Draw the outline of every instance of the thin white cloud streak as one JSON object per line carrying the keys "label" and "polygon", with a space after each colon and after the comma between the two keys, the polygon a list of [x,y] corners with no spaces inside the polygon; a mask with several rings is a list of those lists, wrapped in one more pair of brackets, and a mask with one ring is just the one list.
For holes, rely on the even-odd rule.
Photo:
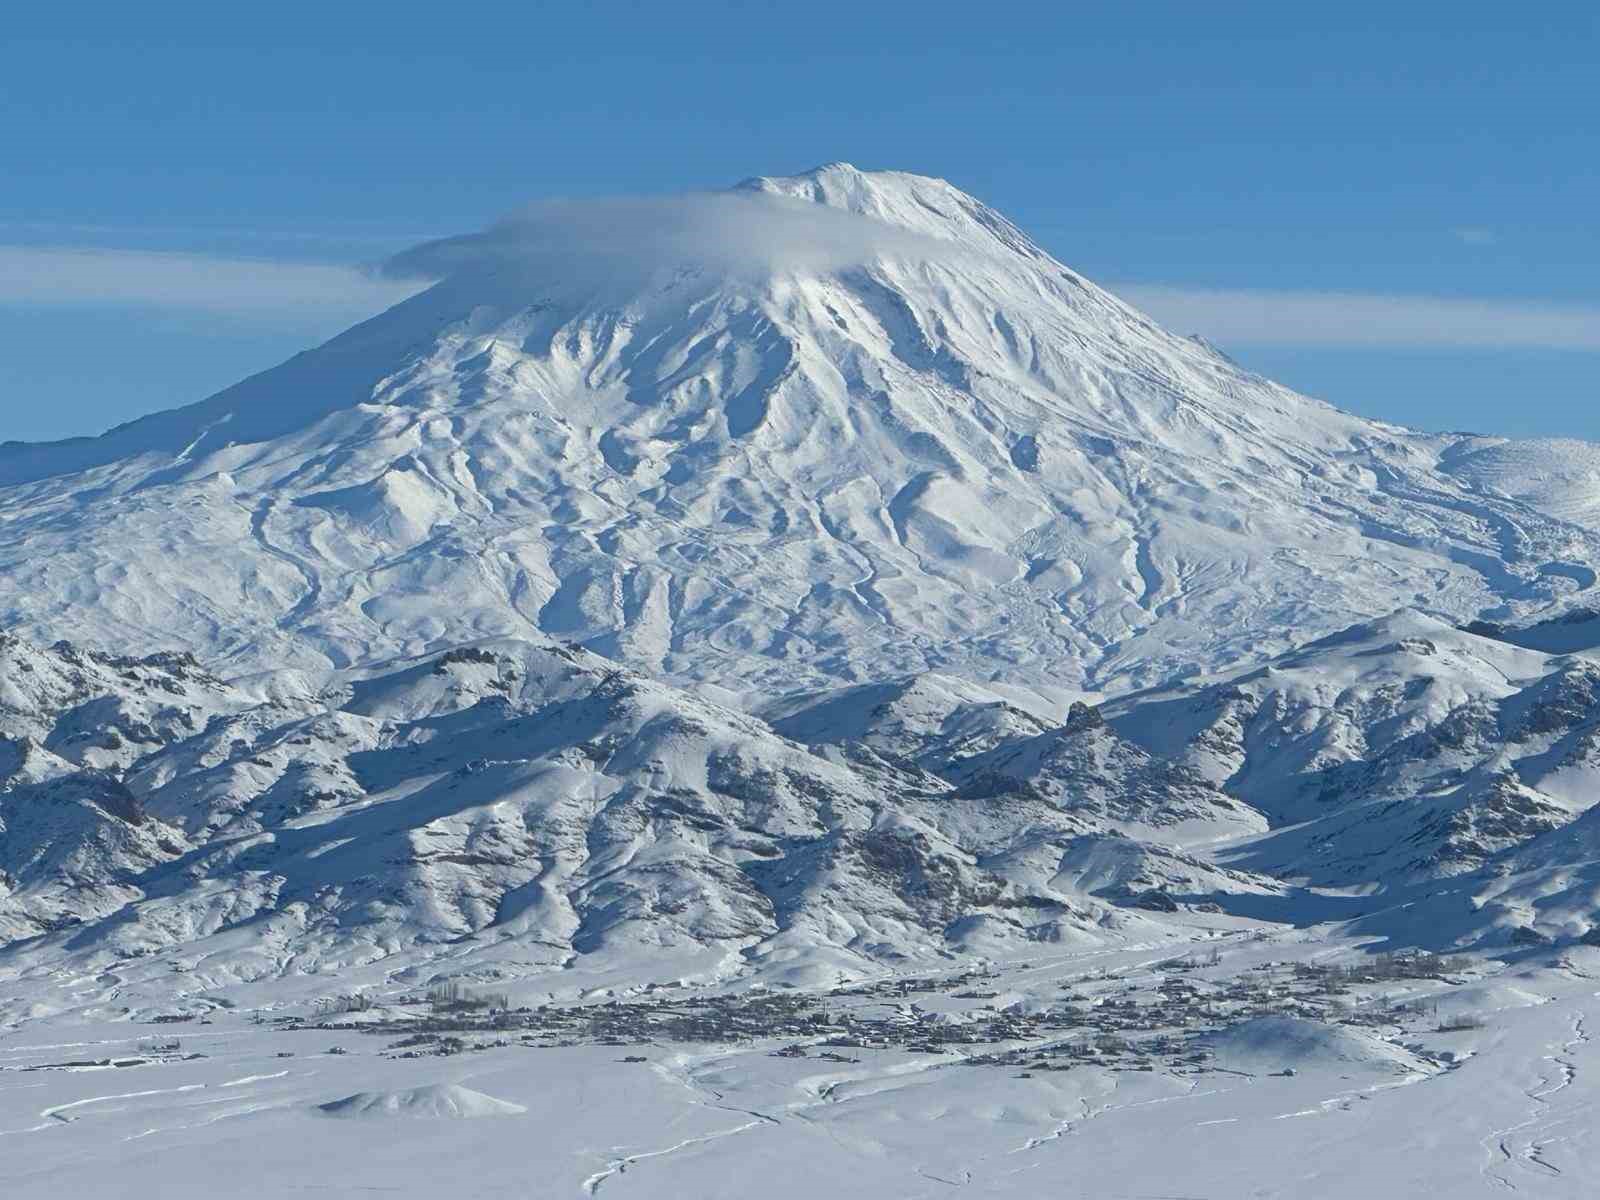
{"label": "thin white cloud streak", "polygon": [[[602,265],[602,276],[623,260],[632,271],[668,260],[706,258],[722,263],[831,270],[878,253],[949,255],[954,246],[815,206],[749,204],[697,197],[683,200],[535,207],[479,235],[425,244],[390,260],[380,274],[340,265],[137,250],[0,245],[0,304],[30,306],[113,304],[228,313],[270,322],[320,313],[359,319],[397,302],[424,286],[427,279],[512,262]],[[1199,333],[1216,344],[1348,347],[1528,349],[1600,351],[1600,308],[1523,301],[1477,300],[1416,295],[1126,284],[1111,289],[1174,331]]]}
{"label": "thin white cloud streak", "polygon": [[63,246],[63,239],[86,236],[104,236],[122,239],[179,238],[190,240],[218,239],[244,242],[346,245],[363,244],[385,247],[415,244],[432,236],[418,232],[393,232],[389,233],[289,230],[223,226],[163,225],[0,220],[0,233],[40,237],[29,245]]}
{"label": "thin white cloud streak", "polygon": [[1270,345],[1310,347],[1379,348],[1528,349],[1600,351],[1600,308],[1519,301],[1481,300],[1399,294],[1208,288],[1128,283],[1110,289],[1166,326],[1185,333],[1198,333],[1219,346]]}
{"label": "thin white cloud streak", "polygon": [[85,304],[135,305],[262,316],[303,314],[308,310],[356,314],[376,312],[419,290],[420,283],[378,277],[354,267],[331,264],[259,260],[167,252],[0,245],[0,304],[41,306]]}

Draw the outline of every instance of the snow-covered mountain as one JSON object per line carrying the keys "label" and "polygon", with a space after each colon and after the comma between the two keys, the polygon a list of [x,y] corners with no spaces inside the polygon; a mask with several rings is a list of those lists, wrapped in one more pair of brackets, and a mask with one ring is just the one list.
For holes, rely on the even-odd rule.
{"label": "snow-covered mountain", "polygon": [[[437,978],[629,981],[738,977],[816,986],[898,964],[1116,941],[1189,919],[1345,920],[1393,937],[1442,904],[1429,944],[1476,944],[1529,924],[1534,901],[1462,899],[1588,887],[1600,727],[1600,626],[1592,601],[1600,539],[1585,447],[1418,433],[1349,416],[1249,373],[1202,343],[1170,334],[1052,259],[1005,219],[945,182],[838,166],[678,201],[531,210],[480,234],[416,248],[389,268],[438,280],[388,313],[202,403],[71,442],[0,450],[0,765],[0,979],[63,980],[56,1003],[108,1010],[322,974],[398,988]],[[1538,936],[1587,936],[1581,897],[1570,901]]]}
{"label": "snow-covered mountain", "polygon": [[98,438],[0,448],[0,619],[18,635],[140,652],[187,649],[226,673],[371,664],[489,637],[560,636],[648,670],[760,695],[933,672],[1053,689],[1116,690],[1253,658],[1406,606],[1458,619],[1512,619],[1593,585],[1597,534],[1584,501],[1532,485],[1560,446],[1515,454],[1482,439],[1425,435],[1344,414],[1252,375],[1198,341],[1171,334],[1057,262],[999,214],[941,180],[834,164],[796,177],[755,179],[726,194],[574,212],[549,208],[401,256],[392,270],[443,277],[434,287],[324,345],[191,407],[138,420]]}

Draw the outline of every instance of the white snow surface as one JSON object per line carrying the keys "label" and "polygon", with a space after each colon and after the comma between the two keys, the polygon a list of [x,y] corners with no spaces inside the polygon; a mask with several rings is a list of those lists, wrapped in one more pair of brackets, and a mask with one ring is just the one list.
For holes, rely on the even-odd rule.
{"label": "white snow surface", "polygon": [[[1082,1062],[1068,1069],[1024,1071],[966,1063],[962,1054],[856,1049],[838,1059],[770,1056],[776,1042],[632,1046],[487,1046],[465,1057],[399,1059],[380,1036],[256,1024],[244,1014],[214,1010],[209,1024],[164,1030],[123,1022],[34,1024],[0,1032],[0,1183],[7,1197],[278,1197],[308,1190],[343,1195],[618,1198],[856,1197],[969,1195],[1034,1200],[1065,1195],[1351,1200],[1360,1197],[1587,1197],[1600,1164],[1591,1124],[1600,1078],[1594,1030],[1594,951],[1534,980],[1510,970],[1469,987],[1525,992],[1537,1002],[1503,1005],[1472,1030],[1439,1033],[1428,1022],[1356,1027],[1280,1017],[1245,1020],[1212,1038],[1222,1057],[1207,1069],[1141,1072]],[[1022,1006],[1051,1007],[1064,984],[1092,991],[1152,978],[1153,960],[1191,943],[1184,936],[1129,952],[1053,955],[1027,963],[997,963],[995,985]],[[1309,963],[1353,948],[1317,938],[1276,935],[1266,942],[1224,937],[1217,985],[1269,963]],[[152,1037],[182,1039],[177,1052],[140,1053]],[[355,1119],[327,1120],[331,1107]]]}
{"label": "white snow surface", "polygon": [[1253,1074],[1270,1074],[1321,1068],[1352,1074],[1406,1075],[1428,1069],[1417,1056],[1368,1032],[1287,1016],[1262,1016],[1240,1022],[1207,1039],[1218,1067]]}
{"label": "white snow surface", "polygon": [[1594,527],[1600,520],[1600,445],[1575,439],[1486,439],[1464,442],[1443,464],[1444,471],[1484,491],[1495,491],[1562,518]]}
{"label": "white snow surface", "polygon": [[318,1105],[316,1110],[326,1116],[345,1119],[363,1119],[403,1117],[462,1119],[516,1115],[528,1111],[524,1106],[500,1100],[457,1084],[432,1084],[420,1087],[376,1092],[362,1092]]}
{"label": "white snow surface", "polygon": [[[534,210],[485,233],[401,255],[396,270],[444,273],[438,285],[322,346],[191,407],[140,419],[94,439],[0,448],[0,620],[20,635],[142,652],[185,648],[226,673],[370,664],[493,636],[559,635],[647,669],[759,696],[930,672],[1068,691],[1122,689],[1249,658],[1406,606],[1457,618],[1514,618],[1592,587],[1597,534],[1587,505],[1529,490],[1527,481],[1579,471],[1571,450],[1530,444],[1511,467],[1488,469],[1482,439],[1422,434],[1345,414],[1251,374],[1197,341],[1171,334],[1053,259],[997,212],[941,180],[834,164],[796,177],[757,179],[719,197],[589,214]],[[606,220],[639,261],[583,251]]]}

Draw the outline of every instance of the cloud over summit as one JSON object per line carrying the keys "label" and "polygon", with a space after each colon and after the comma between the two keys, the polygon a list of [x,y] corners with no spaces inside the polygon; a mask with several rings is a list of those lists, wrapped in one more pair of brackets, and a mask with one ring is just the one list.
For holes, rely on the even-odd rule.
{"label": "cloud over summit", "polygon": [[785,270],[835,271],[886,255],[924,259],[964,253],[958,245],[838,208],[752,191],[552,201],[526,206],[481,232],[424,243],[389,259],[382,267],[383,276],[395,279],[433,279],[514,270],[631,278],[674,267],[695,266],[735,274],[762,274]]}

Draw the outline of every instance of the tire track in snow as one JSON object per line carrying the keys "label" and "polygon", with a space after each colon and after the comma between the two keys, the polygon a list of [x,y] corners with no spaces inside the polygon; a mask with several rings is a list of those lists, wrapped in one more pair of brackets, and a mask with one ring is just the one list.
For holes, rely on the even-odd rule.
{"label": "tire track in snow", "polygon": [[625,1174],[630,1166],[639,1162],[667,1156],[691,1147],[716,1141],[771,1123],[770,1119],[763,1118],[751,1121],[731,1128],[689,1138],[659,1150],[642,1152],[611,1160],[606,1168],[589,1176],[581,1185],[584,1192],[591,1196],[596,1195],[605,1182],[615,1176]]}
{"label": "tire track in snow", "polygon": [[1565,1135],[1539,1139],[1537,1135],[1551,1130],[1575,1116],[1582,1108],[1558,1111],[1553,1098],[1572,1087],[1578,1076],[1578,1067],[1574,1059],[1577,1050],[1590,1042],[1583,1015],[1577,1012],[1573,1017],[1572,1036],[1558,1052],[1544,1056],[1544,1060],[1555,1065],[1558,1074],[1542,1076],[1540,1086],[1526,1090],[1526,1095],[1535,1106],[1526,1120],[1491,1133],[1480,1142],[1489,1152],[1489,1160],[1481,1171],[1505,1191],[1521,1191],[1509,1173],[1514,1167],[1528,1172],[1538,1167],[1538,1179],[1561,1177],[1564,1171],[1545,1157],[1546,1147],[1566,1140]]}
{"label": "tire track in snow", "polygon": [[178,1086],[174,1088],[156,1089],[127,1093],[91,1097],[47,1108],[40,1111],[39,1116],[46,1120],[52,1119],[64,1123],[69,1123],[77,1118],[60,1115],[69,1110],[106,1101],[139,1098],[151,1096],[187,1092],[203,1089],[208,1085],[201,1083]]}

